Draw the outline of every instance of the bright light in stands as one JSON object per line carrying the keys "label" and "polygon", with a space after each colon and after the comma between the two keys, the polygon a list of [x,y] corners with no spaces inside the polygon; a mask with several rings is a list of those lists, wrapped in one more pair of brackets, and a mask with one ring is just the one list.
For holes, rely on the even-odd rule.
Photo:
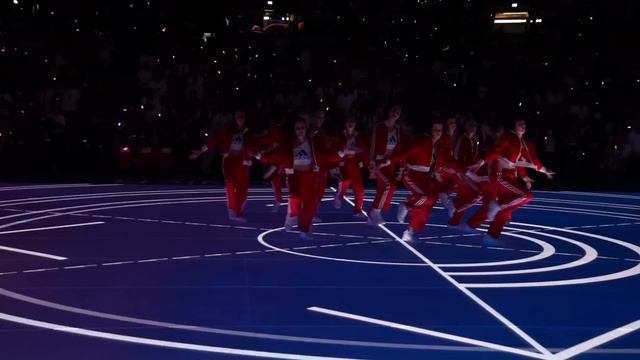
{"label": "bright light in stands", "polygon": [[269,0],[268,2],[267,0],[267,5],[273,5],[273,1]]}
{"label": "bright light in stands", "polygon": [[493,22],[497,24],[501,23],[506,24],[520,23],[524,23],[527,21],[523,19],[497,19]]}
{"label": "bright light in stands", "polygon": [[518,3],[513,3],[511,4],[512,8],[517,8],[518,7]]}

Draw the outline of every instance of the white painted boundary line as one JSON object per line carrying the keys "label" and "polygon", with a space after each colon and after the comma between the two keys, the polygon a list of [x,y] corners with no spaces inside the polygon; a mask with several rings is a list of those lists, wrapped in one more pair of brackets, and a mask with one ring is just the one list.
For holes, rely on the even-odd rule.
{"label": "white painted boundary line", "polygon": [[552,359],[568,359],[570,358],[586,352],[589,350],[620,337],[630,333],[640,328],[640,320],[636,320],[636,321],[615,329],[586,341],[556,353]]}
{"label": "white painted boundary line", "polygon": [[55,255],[39,252],[38,252],[22,249],[11,247],[4,246],[0,246],[0,250],[1,250],[29,255],[33,256],[46,258],[56,260],[68,260],[66,259],[68,258]]}
{"label": "white painted boundary line", "polygon": [[546,359],[549,358],[545,355],[529,351],[497,344],[455,335],[416,327],[377,319],[323,308],[314,306],[306,309],[308,310],[329,315],[368,323],[416,333],[444,339],[487,348],[539,359]]}
{"label": "white painted boundary line", "polygon": [[288,359],[295,360],[310,360],[347,359],[345,358],[313,356],[298,354],[294,354],[270,352],[231,348],[195,344],[161,340],[123,335],[112,333],[84,329],[30,319],[11,315],[4,313],[0,313],[0,319],[11,322],[66,333],[131,343],[169,348],[200,351],[204,352],[256,357],[263,358]]}
{"label": "white painted boundary line", "polygon": [[54,226],[35,228],[23,229],[7,231],[2,231],[1,230],[0,235],[7,234],[18,233],[38,231],[57,229],[68,228],[87,226],[102,224],[104,224],[104,222],[99,221],[101,222],[95,222],[83,223],[73,224]]}
{"label": "white painted boundary line", "polygon": [[[492,307],[466,288],[462,286],[453,278],[441,269],[430,260],[414,248],[405,242],[382,224],[378,225],[378,226],[407,249],[418,257],[422,261],[431,266],[435,271],[475,302],[531,345],[543,354],[547,356],[553,355],[544,347]],[[355,206],[355,205],[351,200],[344,198],[350,205]],[[333,187],[332,190],[336,191]]]}
{"label": "white painted boundary line", "polygon": [[480,351],[484,352],[492,350],[486,348],[439,345],[431,345],[377,342],[320,338],[293,336],[223,329],[206,327],[194,325],[172,323],[131,317],[88,310],[51,302],[31,297],[0,288],[0,295],[28,303],[62,311],[106,319],[143,325],[205,333],[284,341],[301,342],[306,343],[349,346],[421,350],[465,351],[474,352]]}
{"label": "white painted boundary line", "polygon": [[30,190],[46,189],[65,188],[74,188],[97,187],[120,186],[123,184],[98,184],[80,183],[75,184],[54,184],[34,185],[14,186],[4,187],[0,187],[0,191],[7,191]]}

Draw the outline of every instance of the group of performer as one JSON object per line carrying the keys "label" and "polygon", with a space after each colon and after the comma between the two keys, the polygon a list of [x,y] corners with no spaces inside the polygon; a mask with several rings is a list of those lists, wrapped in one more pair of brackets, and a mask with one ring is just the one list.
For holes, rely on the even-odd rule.
{"label": "group of performer", "polygon": [[[303,115],[294,120],[292,135],[283,124],[274,124],[263,136],[255,136],[247,129],[245,111],[235,111],[234,122],[212,137],[203,148],[192,153],[191,158],[195,159],[205,151],[219,148],[223,156],[222,165],[228,203],[228,216],[232,221],[245,222],[244,209],[247,199],[249,180],[249,169],[254,158],[270,167],[264,176],[272,182],[275,197],[274,212],[284,201],[282,195],[282,184],[285,179],[290,193],[284,227],[289,232],[296,224],[303,239],[311,239],[312,223],[321,221],[316,212],[325,193],[328,175],[332,174],[340,181],[332,204],[340,209],[346,192],[351,188],[354,195],[353,216],[367,218],[370,225],[384,225],[383,214],[390,210],[397,182],[401,182],[411,192],[407,199],[398,205],[396,220],[403,223],[409,217],[408,226],[402,236],[402,241],[413,241],[416,233],[423,229],[436,202],[440,201],[449,213],[448,225],[465,232],[477,232],[482,223],[491,222],[484,238],[486,244],[496,244],[504,227],[508,224],[514,211],[532,200],[531,188],[533,180],[527,175],[527,168],[543,173],[551,179],[555,173],[543,166],[537,157],[534,145],[525,139],[526,120],[515,119],[512,129],[503,133],[484,155],[480,156],[476,122],[470,118],[463,125],[463,131],[459,134],[456,118],[433,122],[429,134],[417,134],[409,139],[398,122],[402,114],[401,106],[391,106],[387,112],[386,120],[375,125],[370,136],[358,133],[354,116],[346,116],[342,133],[330,134],[323,128],[324,112],[320,111]],[[368,168],[370,176],[376,178],[376,194],[366,216],[363,209],[364,197],[364,184],[362,173],[364,167]],[[475,203],[481,203],[480,208],[464,223],[464,215]],[[455,192],[455,201],[449,198]]]}

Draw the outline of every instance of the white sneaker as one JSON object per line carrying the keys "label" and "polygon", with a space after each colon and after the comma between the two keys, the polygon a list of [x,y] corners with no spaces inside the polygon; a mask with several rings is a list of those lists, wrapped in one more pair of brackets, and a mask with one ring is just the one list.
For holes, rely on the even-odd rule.
{"label": "white sneaker", "polygon": [[414,237],[414,232],[413,230],[409,228],[403,232],[402,239],[402,241],[407,242],[411,242],[415,240]]}
{"label": "white sneaker", "polygon": [[297,217],[286,216],[284,227],[287,232],[293,231],[292,230],[293,226],[297,225]]}
{"label": "white sneaker", "polygon": [[233,216],[235,217],[230,217],[230,220],[241,223],[246,223],[248,220],[243,216]]}
{"label": "white sneaker", "polygon": [[397,214],[397,218],[398,222],[403,223],[405,222],[406,217],[408,213],[408,209],[406,205],[406,203],[400,203],[398,206]]}
{"label": "white sneaker", "polygon": [[339,209],[342,207],[342,196],[338,193],[336,193],[336,194],[333,201],[334,208]]}
{"label": "white sneaker", "polygon": [[320,217],[316,216],[314,216],[312,220],[313,223],[318,223],[322,222],[322,219]]}
{"label": "white sneaker", "polygon": [[381,210],[379,209],[371,209],[368,215],[369,217],[368,223],[375,226],[379,225],[384,224],[384,220],[381,214]]}
{"label": "white sneaker", "polygon": [[277,213],[281,205],[281,203],[277,201],[274,201],[273,206],[271,212],[273,213]]}
{"label": "white sneaker", "polygon": [[455,205],[454,203],[447,194],[441,193],[439,196],[440,201],[445,209],[446,209],[450,219],[454,215],[456,208],[455,210]]}
{"label": "white sneaker", "polygon": [[492,221],[496,218],[495,217],[500,210],[500,206],[499,205],[496,201],[492,200],[490,203],[488,212],[487,213],[487,221]]}

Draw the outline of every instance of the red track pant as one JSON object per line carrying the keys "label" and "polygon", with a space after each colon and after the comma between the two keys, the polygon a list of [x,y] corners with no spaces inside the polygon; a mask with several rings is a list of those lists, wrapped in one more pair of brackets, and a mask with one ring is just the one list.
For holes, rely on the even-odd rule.
{"label": "red track pant", "polygon": [[317,200],[316,198],[317,204],[315,205],[319,208],[321,204],[321,202],[326,190],[328,175],[328,169],[322,168],[321,167],[318,173],[317,172],[318,177],[317,192]]}
{"label": "red track pant", "polygon": [[403,177],[403,183],[407,189],[411,191],[411,195],[409,195],[406,205],[409,211],[409,226],[414,230],[418,231],[423,229],[426,224],[432,209],[437,199],[438,189],[436,182],[428,173],[412,171],[410,171]]}
{"label": "red track pant", "polygon": [[487,219],[489,208],[491,201],[496,200],[497,196],[495,189],[491,182],[485,181],[478,184],[481,194],[481,206],[467,222],[468,225],[474,229],[479,227]]}
{"label": "red track pant", "polygon": [[295,171],[294,174],[289,175],[287,179],[289,190],[289,196],[288,215],[292,217],[298,217],[298,227],[302,232],[309,232],[312,220],[316,213],[317,209],[318,178],[319,176],[317,172],[309,171]]}
{"label": "red track pant", "polygon": [[375,171],[375,174],[377,181],[376,195],[370,209],[381,209],[386,212],[390,209],[391,201],[396,189],[395,170],[395,166],[391,165],[391,166],[384,167]]}
{"label": "red track pant", "polygon": [[243,160],[241,156],[235,156],[231,155],[223,158],[222,168],[225,181],[228,209],[235,211],[237,215],[241,215],[247,199],[249,180],[249,166],[243,164]]}
{"label": "red track pant", "polygon": [[449,225],[458,225],[461,221],[466,211],[482,199],[482,195],[481,190],[478,184],[474,183],[471,179],[467,178],[464,174],[460,174],[456,182],[457,188],[457,194],[454,203],[455,207],[455,211],[452,217],[449,221]]}
{"label": "red track pant", "polygon": [[274,194],[275,198],[275,201],[281,203],[283,202],[282,191],[282,186],[284,178],[283,172],[281,168],[278,168],[273,174],[270,180]]}
{"label": "red track pant", "polygon": [[514,172],[505,173],[498,171],[495,177],[491,181],[496,192],[501,209],[497,214],[494,220],[491,224],[488,230],[488,234],[494,238],[499,237],[505,225],[509,223],[515,210],[523,206],[532,200],[533,194],[518,182]]}
{"label": "red track pant", "polygon": [[354,214],[361,212],[363,208],[364,190],[363,180],[361,174],[360,169],[357,163],[353,164],[346,161],[345,165],[340,168],[342,176],[342,180],[339,185],[339,192],[338,196],[340,197],[344,196],[347,190],[351,187],[354,193],[355,199],[355,206],[353,210]]}

